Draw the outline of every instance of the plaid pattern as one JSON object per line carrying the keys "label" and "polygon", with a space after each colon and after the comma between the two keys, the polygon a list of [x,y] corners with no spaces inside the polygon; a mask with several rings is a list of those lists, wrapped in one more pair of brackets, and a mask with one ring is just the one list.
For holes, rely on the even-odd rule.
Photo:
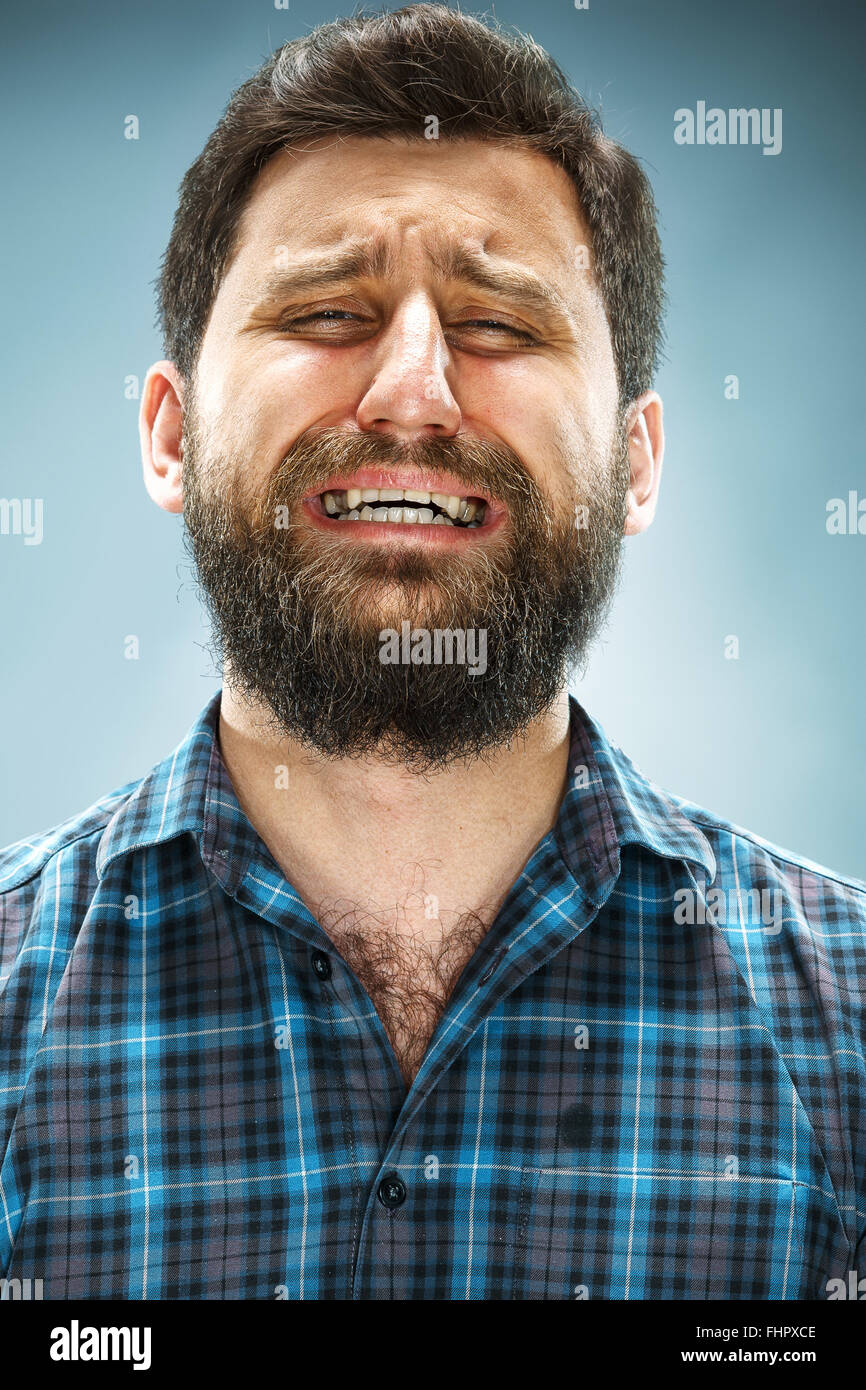
{"label": "plaid pattern", "polygon": [[[298,897],[240,809],[218,750],[218,693],[170,758],[69,822],[0,853],[0,1269],[7,1278],[42,1279],[45,1299],[823,1299],[827,1280],[866,1266],[866,1077],[862,983],[866,975],[866,887],[786,852],[653,786],[573,700],[570,780],[555,830],[540,843],[455,989],[408,1095],[372,1001]],[[771,925],[755,913],[764,889],[780,911]],[[694,921],[681,919],[690,892]]]}

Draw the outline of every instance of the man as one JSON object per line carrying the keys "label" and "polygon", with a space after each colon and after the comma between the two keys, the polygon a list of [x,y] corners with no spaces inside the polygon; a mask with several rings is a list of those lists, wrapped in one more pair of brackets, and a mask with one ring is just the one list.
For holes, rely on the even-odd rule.
{"label": "man", "polygon": [[11,847],[2,858],[4,1106],[0,1266],[7,1278],[42,1278],[45,1298],[530,1299],[813,1299],[866,1263],[866,1075],[861,991],[865,889],[665,793],[642,776],[568,693],[569,672],[584,660],[615,590],[622,542],[652,522],[663,457],[662,403],[652,386],[661,330],[662,270],[651,192],[635,159],[608,140],[554,63],[533,44],[439,5],[338,20],[281,49],[239,90],[185,181],[159,287],[167,357],[149,370],[140,411],[145,477],[150,497],[184,522],[223,664],[224,686],[167,761],[54,831]]}

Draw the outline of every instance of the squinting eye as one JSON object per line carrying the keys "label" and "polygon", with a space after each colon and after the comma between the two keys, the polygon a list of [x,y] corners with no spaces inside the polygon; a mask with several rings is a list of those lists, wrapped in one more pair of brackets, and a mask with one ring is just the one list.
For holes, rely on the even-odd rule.
{"label": "squinting eye", "polygon": [[[357,318],[358,316],[350,314],[349,311],[329,310],[321,311],[297,318],[287,320],[279,325],[280,329],[284,331],[297,326],[320,319],[326,319],[330,316],[334,316],[339,315],[345,318]],[[335,321],[332,317],[331,321]]]}
{"label": "squinting eye", "polygon": [[507,333],[524,345],[530,345],[535,344],[537,340],[527,333],[512,326],[493,320],[478,319],[467,321],[455,326],[460,328],[480,326],[487,331]]}
{"label": "squinting eye", "polygon": [[[530,346],[537,345],[537,340],[531,335],[510,325],[494,320],[477,319],[464,322],[454,326],[458,328],[467,328],[480,327],[484,332],[509,334],[519,346]],[[330,309],[283,321],[279,326],[279,331],[287,332],[318,320],[336,323],[342,319],[361,321],[359,316],[346,311]]]}

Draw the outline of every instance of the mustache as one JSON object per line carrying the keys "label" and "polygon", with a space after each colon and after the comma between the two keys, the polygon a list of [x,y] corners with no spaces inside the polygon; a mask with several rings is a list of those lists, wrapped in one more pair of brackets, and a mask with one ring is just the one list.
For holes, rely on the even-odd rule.
{"label": "mustache", "polygon": [[384,435],[333,427],[301,434],[273,472],[266,489],[265,507],[269,510],[275,505],[294,503],[313,492],[323,490],[325,483],[335,474],[351,474],[364,467],[394,468],[401,466],[448,473],[471,490],[485,491],[512,510],[522,513],[528,508],[537,508],[542,515],[548,511],[542,492],[514,452],[506,447],[468,436],[447,439],[430,437],[403,442]]}

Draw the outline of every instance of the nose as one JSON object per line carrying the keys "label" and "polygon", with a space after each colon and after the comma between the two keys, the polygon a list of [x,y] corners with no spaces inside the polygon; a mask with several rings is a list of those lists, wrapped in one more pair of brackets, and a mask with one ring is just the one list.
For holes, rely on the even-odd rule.
{"label": "nose", "polygon": [[443,336],[436,306],[424,292],[418,291],[402,302],[383,333],[372,379],[357,409],[357,424],[363,430],[386,431],[407,437],[430,433],[449,436],[457,433],[461,423],[461,412],[447,380],[446,371],[451,364],[451,357]]}

